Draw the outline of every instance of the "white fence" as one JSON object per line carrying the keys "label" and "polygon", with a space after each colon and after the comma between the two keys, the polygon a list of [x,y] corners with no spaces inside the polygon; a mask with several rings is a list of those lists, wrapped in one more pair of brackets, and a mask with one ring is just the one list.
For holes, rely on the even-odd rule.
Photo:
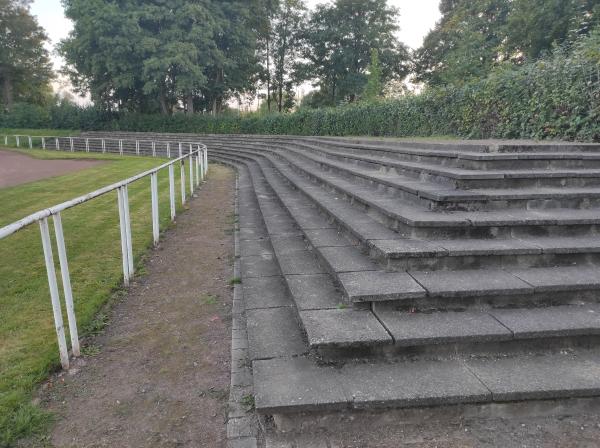
{"label": "white fence", "polygon": [[[122,264],[124,283],[127,287],[134,273],[128,190],[128,185],[150,176],[151,183],[150,194],[152,213],[153,244],[158,244],[160,232],[158,194],[158,172],[168,168],[169,182],[170,214],[172,221],[176,216],[175,189],[175,166],[179,165],[181,196],[182,203],[186,203],[186,162],[189,168],[189,189],[191,195],[208,173],[208,151],[204,144],[197,142],[176,142],[179,153],[179,157],[150,170],[68,201],[37,212],[4,227],[0,228],[0,240],[34,223],[39,223],[54,319],[62,367],[68,370],[69,360],[56,272],[48,222],[48,218],[52,217],[57,248],[73,356],[80,356],[79,340],[63,229],[61,217],[61,212],[116,190],[117,196],[121,241]],[[17,136],[20,140],[24,137],[31,148],[34,138],[46,139],[51,138],[56,139],[56,148],[60,148],[60,140],[71,142],[70,150],[75,150],[74,137],[41,137]],[[125,147],[141,148],[140,141],[118,140],[122,155]],[[98,139],[102,148],[107,149],[106,139]],[[157,142],[150,142],[156,156]],[[89,140],[85,147],[91,148]],[[159,142],[166,145],[170,142]],[[183,153],[184,148],[190,150]]]}

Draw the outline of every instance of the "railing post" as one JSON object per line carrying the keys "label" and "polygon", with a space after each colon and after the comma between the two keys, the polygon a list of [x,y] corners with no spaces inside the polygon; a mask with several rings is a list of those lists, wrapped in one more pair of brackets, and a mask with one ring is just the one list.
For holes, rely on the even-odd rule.
{"label": "railing post", "polygon": [[125,216],[125,225],[128,260],[128,264],[129,276],[131,279],[134,275],[134,260],[132,250],[132,235],[130,219],[130,214],[128,192],[128,185],[126,185],[122,187],[123,189],[123,201]]}
{"label": "railing post", "polygon": [[158,194],[158,176],[157,172],[150,174],[151,184],[151,192],[152,214],[152,218],[153,236],[154,246],[158,246],[160,234],[159,221]]}
{"label": "railing post", "polygon": [[204,148],[203,154],[204,160],[204,164],[205,173],[205,177],[208,172],[208,149],[206,148]]}
{"label": "railing post", "polygon": [[60,301],[55,270],[50,237],[47,218],[44,218],[39,221],[46,268],[52,305],[56,332],[57,335],[61,364],[64,370],[69,370],[69,358],[65,335]]}
{"label": "railing post", "polygon": [[124,278],[124,282],[125,286],[129,286],[130,275],[129,274],[129,267],[127,237],[125,211],[123,187],[118,187],[117,192],[119,213],[120,225],[121,242],[122,256],[122,265]]}
{"label": "railing post", "polygon": [[56,136],[55,141],[56,150],[60,150],[60,144],[59,137],[57,137]]}
{"label": "railing post", "polygon": [[166,147],[167,154],[167,158],[171,159],[170,143],[171,142],[167,142]]}
{"label": "railing post", "polygon": [[198,158],[200,169],[200,181],[204,181],[205,176],[204,169],[204,155],[203,150],[202,150],[200,145],[198,145]]}
{"label": "railing post", "polygon": [[119,153],[122,157],[123,153],[123,140],[119,139]]}
{"label": "railing post", "polygon": [[16,146],[19,147],[20,147],[20,138],[17,134],[16,139]]}
{"label": "railing post", "polygon": [[139,140],[136,139],[136,155],[138,155],[139,157],[140,151],[140,144]]}
{"label": "railing post", "polygon": [[58,212],[53,218],[56,241],[58,251],[63,288],[69,326],[71,345],[73,354],[76,358],[80,356],[80,349],[77,325],[75,313],[69,269],[68,263],[61,216]]}
{"label": "railing post", "polygon": [[174,164],[170,164],[168,168],[169,178],[169,189],[170,203],[170,207],[171,221],[174,221],[176,216],[175,197],[175,191],[174,168]]}
{"label": "railing post", "polygon": [[156,157],[156,142],[154,141],[152,141],[152,156],[155,157]]}
{"label": "railing post", "polygon": [[178,147],[179,152],[177,153],[179,153],[179,157],[182,157],[183,153],[182,155],[182,144],[183,143],[179,142]]}
{"label": "railing post", "polygon": [[4,145],[7,146],[8,146],[8,135],[5,135],[4,138]]}
{"label": "railing post", "polygon": [[74,152],[73,138],[71,137],[69,137],[70,143],[70,151],[73,152]]}
{"label": "railing post", "polygon": [[105,139],[101,139],[102,149],[102,153],[106,153],[106,150]]}
{"label": "railing post", "polygon": [[199,187],[200,183],[200,154],[201,153],[197,152],[194,159],[195,160],[196,178],[196,187]]}
{"label": "railing post", "polygon": [[45,150],[46,148],[45,137],[41,137],[42,146],[43,147],[41,148]]}
{"label": "railing post", "polygon": [[190,153],[188,157],[189,161],[189,180],[190,192],[190,196],[192,196],[194,192],[194,174],[193,159],[193,155],[190,150]]}
{"label": "railing post", "polygon": [[186,198],[185,176],[185,163],[184,159],[180,159],[180,170],[181,190],[181,198],[182,204],[185,204]]}
{"label": "railing post", "polygon": [[28,137],[29,148],[31,149],[33,148],[32,143],[32,138],[33,137],[29,136]]}
{"label": "railing post", "polygon": [[90,152],[89,142],[89,138],[86,138],[85,140],[86,152]]}

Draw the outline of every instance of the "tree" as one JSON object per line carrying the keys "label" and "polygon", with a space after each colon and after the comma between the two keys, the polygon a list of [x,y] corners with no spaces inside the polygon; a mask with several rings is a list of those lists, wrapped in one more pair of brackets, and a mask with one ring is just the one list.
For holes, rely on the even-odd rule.
{"label": "tree", "polygon": [[331,5],[319,5],[311,16],[303,35],[305,45],[303,56],[308,62],[301,66],[301,74],[305,79],[313,80],[320,89],[320,94],[312,96],[312,101],[321,101],[325,104],[336,104],[343,101],[353,102],[360,96],[367,81],[367,68],[369,64],[372,49],[377,49],[381,65],[381,82],[402,78],[409,72],[409,55],[405,46],[399,42],[395,35],[398,30],[397,19],[398,11],[388,6],[386,0],[337,0]]}
{"label": "tree", "polygon": [[224,102],[235,92],[251,88],[254,81],[253,74],[256,70],[255,46],[256,38],[249,16],[251,2],[240,0],[135,0],[64,0],[66,15],[74,21],[74,28],[68,39],[62,42],[61,51],[69,65],[68,72],[75,86],[83,91],[90,90],[93,101],[107,109],[131,110],[141,112],[171,114],[175,108],[182,108],[192,114],[198,109],[219,112]]}
{"label": "tree", "polygon": [[499,51],[505,37],[505,27],[510,8],[510,0],[442,0],[440,7],[442,17],[435,27],[426,37],[422,46],[414,53],[416,80],[426,82],[431,85],[462,84],[474,79],[486,76],[494,65],[504,57]]}
{"label": "tree", "polygon": [[278,112],[289,110],[293,107],[293,90],[298,81],[294,71],[300,48],[300,33],[304,26],[306,7],[302,0],[282,0],[272,18],[272,35],[271,39],[273,56],[273,73],[272,78]]}
{"label": "tree", "polygon": [[372,49],[371,54],[371,61],[368,68],[368,78],[367,83],[365,87],[364,94],[364,98],[371,101],[376,99],[382,95],[383,87],[381,80],[381,69],[379,61],[378,53],[377,49]]}
{"label": "tree", "polygon": [[0,84],[2,88],[1,103],[6,110],[11,110],[14,102],[24,102],[42,104],[51,101],[52,95],[50,84],[53,74],[47,51],[44,47],[44,42],[48,39],[30,12],[29,7],[32,0],[0,0]]}

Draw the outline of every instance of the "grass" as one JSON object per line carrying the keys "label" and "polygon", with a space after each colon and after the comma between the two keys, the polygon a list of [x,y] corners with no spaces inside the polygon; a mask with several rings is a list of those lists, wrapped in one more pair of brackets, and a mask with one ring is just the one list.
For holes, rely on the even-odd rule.
{"label": "grass", "polygon": [[[32,225],[0,241],[0,447],[13,446],[20,437],[42,432],[52,418],[32,403],[32,395],[36,388],[51,372],[59,367],[58,352],[38,225]],[[78,324],[82,335],[97,333],[106,325],[107,316],[97,314],[104,304],[118,291],[122,283],[120,237],[116,193],[111,192],[94,200],[63,212],[63,222]],[[160,159],[31,150],[20,151],[42,159],[65,158],[93,158],[107,162],[82,171],[0,190],[0,227],[46,207],[57,204],[153,167],[165,161]],[[129,189],[134,256],[137,265],[152,242],[151,219],[150,182],[147,178],[134,183]],[[169,225],[168,173],[163,169],[159,174],[159,199],[161,229]],[[179,192],[176,200],[180,204]],[[60,282],[59,267],[57,273]],[[57,260],[56,246],[54,253]]]}

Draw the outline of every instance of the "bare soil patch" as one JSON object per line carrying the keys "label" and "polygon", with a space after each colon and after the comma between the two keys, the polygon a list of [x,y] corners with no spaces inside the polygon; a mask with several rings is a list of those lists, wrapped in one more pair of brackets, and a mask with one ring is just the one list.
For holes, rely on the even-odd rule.
{"label": "bare soil patch", "polygon": [[208,182],[199,190],[188,211],[178,217],[176,226],[167,232],[158,249],[152,252],[146,265],[147,275],[140,277],[110,313],[109,324],[103,334],[87,341],[87,355],[67,374],[57,377],[45,387],[41,399],[46,407],[59,416],[49,439],[52,446],[62,447],[218,447],[226,444],[226,423],[230,378],[230,331],[232,291],[229,284],[232,273],[233,247],[234,175],[232,171],[220,166],[212,166]]}
{"label": "bare soil patch", "polygon": [[95,166],[105,162],[94,160],[50,160],[36,159],[16,152],[0,150],[0,188],[18,185],[42,179],[66,174]]}

